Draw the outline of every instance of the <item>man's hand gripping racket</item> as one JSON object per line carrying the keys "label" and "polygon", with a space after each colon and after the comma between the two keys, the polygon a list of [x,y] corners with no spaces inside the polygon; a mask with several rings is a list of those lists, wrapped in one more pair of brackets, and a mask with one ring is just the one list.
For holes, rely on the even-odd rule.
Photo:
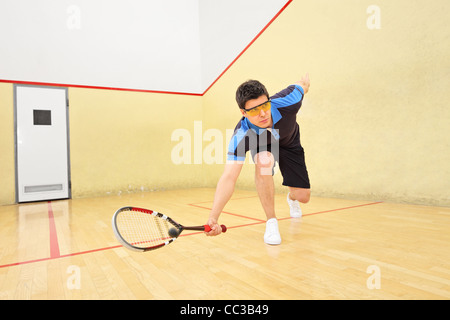
{"label": "man's hand gripping racket", "polygon": [[[143,252],[160,248],[172,243],[185,230],[195,230],[207,232],[211,231],[210,225],[194,226],[184,226],[176,222],[169,217],[159,212],[147,209],[132,207],[122,207],[115,212],[112,218],[112,227],[115,235],[119,242],[125,247],[131,250]],[[225,225],[221,225],[221,231],[225,233],[227,229]]]}

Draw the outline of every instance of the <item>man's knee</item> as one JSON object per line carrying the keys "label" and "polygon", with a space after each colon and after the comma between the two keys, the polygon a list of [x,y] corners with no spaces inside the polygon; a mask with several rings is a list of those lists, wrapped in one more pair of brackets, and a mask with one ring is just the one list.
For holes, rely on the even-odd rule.
{"label": "man's knee", "polygon": [[273,168],[275,161],[273,156],[270,152],[266,151],[263,151],[255,155],[254,160],[256,169],[255,174],[257,177],[260,176],[265,176],[269,175],[272,176],[273,172]]}
{"label": "man's knee", "polygon": [[310,189],[296,188],[291,188],[290,191],[290,197],[302,203],[308,203],[310,200],[311,191]]}

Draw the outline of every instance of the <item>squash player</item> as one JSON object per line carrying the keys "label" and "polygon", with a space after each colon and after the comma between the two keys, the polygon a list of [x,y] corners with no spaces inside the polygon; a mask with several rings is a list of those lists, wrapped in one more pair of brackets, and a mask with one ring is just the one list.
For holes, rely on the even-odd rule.
{"label": "squash player", "polygon": [[227,159],[224,171],[217,184],[213,206],[209,215],[208,224],[212,229],[206,236],[216,236],[222,232],[218,222],[219,217],[224,207],[233,194],[235,185],[244,163],[247,151],[250,151],[255,164],[255,185],[267,219],[264,237],[264,242],[271,245],[281,245],[281,239],[274,207],[274,193],[273,168],[277,160],[283,179],[283,184],[289,188],[287,199],[291,217],[298,218],[302,215],[300,203],[307,203],[310,198],[310,182],[305,162],[304,151],[300,141],[300,129],[296,119],[297,114],[302,104],[304,95],[308,92],[310,85],[309,75],[307,73],[302,79],[270,97],[268,92],[263,84],[256,80],[249,80],[239,86],[236,93],[236,100],[243,116],[237,125],[229,144]]}

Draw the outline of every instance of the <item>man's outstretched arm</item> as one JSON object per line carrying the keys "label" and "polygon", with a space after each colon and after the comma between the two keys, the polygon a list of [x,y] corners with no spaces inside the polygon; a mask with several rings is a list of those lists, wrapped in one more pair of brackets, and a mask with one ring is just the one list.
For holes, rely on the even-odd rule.
{"label": "man's outstretched arm", "polygon": [[300,85],[303,89],[304,90],[304,94],[306,94],[309,90],[310,84],[310,80],[308,72],[304,77],[300,78],[302,79],[294,83]]}
{"label": "man's outstretched arm", "polygon": [[218,223],[219,217],[223,209],[233,194],[235,185],[241,171],[244,162],[240,161],[231,161],[226,164],[223,173],[217,185],[214,200],[213,206],[210,212],[208,223],[212,230],[205,235],[210,236],[215,236],[221,234],[221,228]]}

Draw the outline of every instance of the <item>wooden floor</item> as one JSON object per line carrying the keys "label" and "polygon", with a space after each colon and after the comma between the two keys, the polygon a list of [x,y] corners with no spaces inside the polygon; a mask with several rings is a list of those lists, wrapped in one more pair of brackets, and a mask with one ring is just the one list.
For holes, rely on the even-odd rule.
{"label": "wooden floor", "polygon": [[185,231],[181,237],[165,248],[146,253],[132,252],[118,245],[111,228],[111,218],[116,209],[125,205],[139,206],[160,211],[186,225],[205,224],[212,202],[214,189],[189,189],[104,197],[100,198],[53,201],[0,207],[0,299],[269,299],[450,299],[450,208],[446,208],[336,199],[312,198],[309,204],[303,206],[303,219],[290,219],[285,195],[276,195],[276,207],[283,243],[279,246],[267,246],[263,241],[265,226],[263,212],[257,196],[253,191],[236,191],[221,217],[220,222],[230,227],[227,233],[215,238],[206,237],[201,233]]}

